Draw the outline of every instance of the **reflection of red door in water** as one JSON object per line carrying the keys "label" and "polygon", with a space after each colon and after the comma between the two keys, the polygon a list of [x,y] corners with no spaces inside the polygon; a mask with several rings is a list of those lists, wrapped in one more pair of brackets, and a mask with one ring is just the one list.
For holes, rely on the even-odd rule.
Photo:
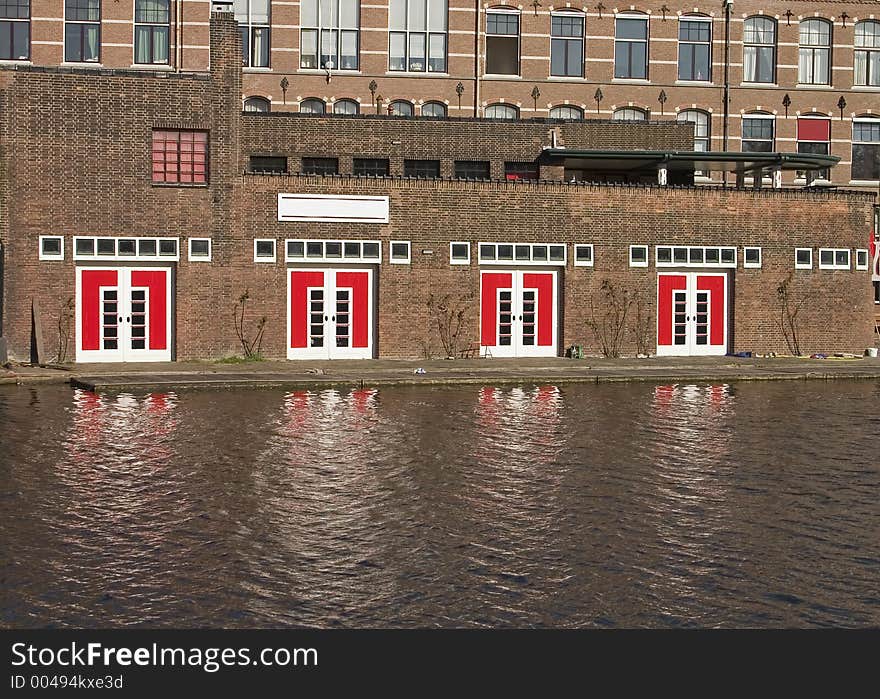
{"label": "reflection of red door in water", "polygon": [[146,268],[96,268],[78,267],[76,273],[76,357],[78,362],[114,361],[167,361],[171,359],[171,269],[166,267]]}
{"label": "reflection of red door in water", "polygon": [[288,359],[371,358],[373,353],[373,310],[372,269],[341,270],[331,269],[290,269],[288,284],[289,308]]}
{"label": "reflection of red door in water", "polygon": [[555,271],[517,271],[481,271],[481,354],[489,353],[493,356],[555,356],[557,352],[556,344],[557,326],[557,287]]}
{"label": "reflection of red door in water", "polygon": [[727,350],[727,277],[726,273],[660,272],[658,276],[657,354],[670,356],[723,355]]}

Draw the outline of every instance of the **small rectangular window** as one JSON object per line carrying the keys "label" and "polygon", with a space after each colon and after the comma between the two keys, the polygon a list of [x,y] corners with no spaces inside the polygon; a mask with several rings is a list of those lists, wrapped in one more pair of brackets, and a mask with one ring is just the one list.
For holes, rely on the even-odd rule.
{"label": "small rectangular window", "polygon": [[479,247],[479,254],[480,260],[496,260],[496,246],[489,244],[481,244]]}
{"label": "small rectangular window", "polygon": [[461,179],[490,179],[490,165],[489,161],[469,161],[455,161],[454,167],[455,177]]}
{"label": "small rectangular window", "polygon": [[866,249],[856,249],[856,262],[855,266],[856,270],[869,270],[869,251]]}
{"label": "small rectangular window", "polygon": [[74,243],[74,250],[75,256],[95,256],[95,238],[75,238]]}
{"label": "small rectangular window", "polygon": [[390,241],[390,262],[393,264],[409,264],[411,261],[411,246],[409,241]]}
{"label": "small rectangular window", "polygon": [[338,158],[303,157],[301,165],[301,174],[326,175],[337,175],[339,171],[338,162]]}
{"label": "small rectangular window", "polygon": [[301,259],[305,257],[305,241],[289,240],[286,243],[286,255],[287,259]]}
{"label": "small rectangular window", "polygon": [[348,258],[361,258],[361,243],[357,242],[344,242],[344,256]]}
{"label": "small rectangular window", "polygon": [[531,261],[531,249],[529,245],[514,245],[515,255],[515,259],[518,261]]}
{"label": "small rectangular window", "polygon": [[812,269],[813,266],[812,257],[813,252],[811,248],[797,248],[795,251],[795,269]]}
{"label": "small rectangular window", "polygon": [[440,178],[440,160],[426,160],[404,159],[404,176],[418,178]]}
{"label": "small rectangular window", "polygon": [[674,247],[673,250],[673,260],[674,264],[686,264],[688,259],[688,249],[685,247]]}
{"label": "small rectangular window", "polygon": [[466,265],[470,264],[470,243],[466,242],[450,242],[450,264]]}
{"label": "small rectangular window", "polygon": [[631,267],[648,267],[648,246],[644,245],[631,245],[629,248],[629,263]]}
{"label": "small rectangular window", "polygon": [[208,131],[172,130],[163,130],[157,129],[152,131],[152,180],[153,184],[178,185],[204,185],[208,183],[209,137]]}
{"label": "small rectangular window", "polygon": [[705,252],[705,257],[706,263],[711,264],[718,264],[720,261],[720,248],[708,248]]}
{"label": "small rectangular window", "polygon": [[656,263],[659,265],[672,263],[672,248],[667,246],[656,246]]}
{"label": "small rectangular window", "polygon": [[267,262],[271,263],[276,261],[275,247],[276,241],[273,239],[254,239],[254,262]]}
{"label": "small rectangular window", "polygon": [[534,181],[538,180],[538,167],[536,163],[512,162],[505,162],[505,179],[509,181]]}
{"label": "small rectangular window", "polygon": [[210,262],[212,258],[212,242],[210,238],[189,238],[188,243],[188,257],[189,261],[200,262]]}
{"label": "small rectangular window", "polygon": [[698,247],[690,247],[689,250],[689,264],[699,265],[703,264],[705,260],[705,249]]}
{"label": "small rectangular window", "polygon": [[306,241],[306,256],[310,258],[324,258],[324,243],[321,241]]}
{"label": "small rectangular window", "polygon": [[819,269],[834,270],[846,270],[850,269],[850,249],[833,249],[821,248],[819,251]]}
{"label": "small rectangular window", "polygon": [[389,163],[388,159],[367,158],[353,158],[353,174],[356,176],[389,176]]}
{"label": "small rectangular window", "polygon": [[566,257],[565,253],[566,250],[564,245],[549,245],[549,258],[551,262],[564,262]]}
{"label": "small rectangular window", "polygon": [[587,266],[592,267],[594,262],[593,254],[594,252],[593,244],[575,244],[575,255],[574,266]]}
{"label": "small rectangular window", "polygon": [[97,254],[103,256],[116,256],[116,239],[112,238],[97,238]]}
{"label": "small rectangular window", "polygon": [[39,260],[64,260],[64,250],[63,237],[59,236],[39,236]]}
{"label": "small rectangular window", "polygon": [[377,242],[363,242],[363,259],[379,260],[381,256],[380,251],[380,244]]}
{"label": "small rectangular window", "polygon": [[141,257],[152,257],[156,256],[158,252],[157,245],[157,241],[153,239],[142,239],[138,241],[138,255]]}
{"label": "small rectangular window", "polygon": [[117,243],[119,256],[136,256],[137,252],[136,245],[136,239],[118,239]]}
{"label": "small rectangular window", "polygon": [[743,251],[743,268],[760,268],[762,265],[762,249],[759,247],[745,247]]}
{"label": "small rectangular window", "polygon": [[334,259],[338,259],[342,258],[342,241],[325,241],[325,257]]}
{"label": "small rectangular window", "polygon": [[254,173],[283,174],[287,173],[287,156],[252,156],[249,156],[249,172]]}
{"label": "small rectangular window", "polygon": [[177,256],[177,239],[159,239],[159,256]]}
{"label": "small rectangular window", "polygon": [[720,256],[721,260],[721,264],[726,265],[735,265],[736,261],[736,248],[721,248],[721,252]]}

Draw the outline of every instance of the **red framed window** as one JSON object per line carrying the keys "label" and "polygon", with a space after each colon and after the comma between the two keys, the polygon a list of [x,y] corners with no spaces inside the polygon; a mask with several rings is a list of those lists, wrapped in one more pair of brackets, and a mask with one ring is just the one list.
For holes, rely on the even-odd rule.
{"label": "red framed window", "polygon": [[172,130],[157,130],[152,133],[152,183],[193,185],[206,184],[208,180],[208,131]]}

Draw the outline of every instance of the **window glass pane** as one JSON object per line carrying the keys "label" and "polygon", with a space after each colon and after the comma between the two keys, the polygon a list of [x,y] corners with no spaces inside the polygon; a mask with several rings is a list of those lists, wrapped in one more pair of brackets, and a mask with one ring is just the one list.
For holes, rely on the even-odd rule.
{"label": "window glass pane", "polygon": [[616,19],[616,39],[647,39],[647,21],[639,19]]}
{"label": "window glass pane", "polygon": [[389,68],[392,70],[406,70],[405,48],[406,40],[406,34],[402,33],[390,33]]}
{"label": "window glass pane", "polygon": [[408,0],[409,8],[409,31],[425,31],[427,28],[427,19],[426,0]]}
{"label": "window glass pane", "polygon": [[287,256],[291,258],[302,258],[305,254],[305,246],[303,241],[287,241]]}
{"label": "window glass pane", "polygon": [[358,6],[358,0],[340,0],[339,19],[339,26],[343,28],[355,29],[359,27]]}
{"label": "window glass pane", "polygon": [[447,4],[446,0],[428,0],[429,8],[429,29],[432,31],[445,31],[447,27]]}
{"label": "window glass pane", "polygon": [[318,27],[318,0],[300,0],[300,24],[304,27]]}

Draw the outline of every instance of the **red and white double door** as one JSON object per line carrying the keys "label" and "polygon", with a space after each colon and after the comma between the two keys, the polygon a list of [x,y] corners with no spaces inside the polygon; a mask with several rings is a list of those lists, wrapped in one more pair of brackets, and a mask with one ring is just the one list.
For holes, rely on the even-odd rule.
{"label": "red and white double door", "polygon": [[78,267],[76,273],[76,362],[171,361],[171,284],[172,270],[167,267],[138,268],[134,267]]}
{"label": "red and white double door", "polygon": [[288,359],[372,358],[373,354],[373,269],[288,269]]}
{"label": "red and white double door", "polygon": [[728,319],[728,279],[726,273],[680,272],[659,272],[658,277],[658,299],[657,356],[668,356],[724,355],[727,351]]}
{"label": "red and white double door", "polygon": [[498,357],[557,356],[557,271],[481,271],[481,353]]}

